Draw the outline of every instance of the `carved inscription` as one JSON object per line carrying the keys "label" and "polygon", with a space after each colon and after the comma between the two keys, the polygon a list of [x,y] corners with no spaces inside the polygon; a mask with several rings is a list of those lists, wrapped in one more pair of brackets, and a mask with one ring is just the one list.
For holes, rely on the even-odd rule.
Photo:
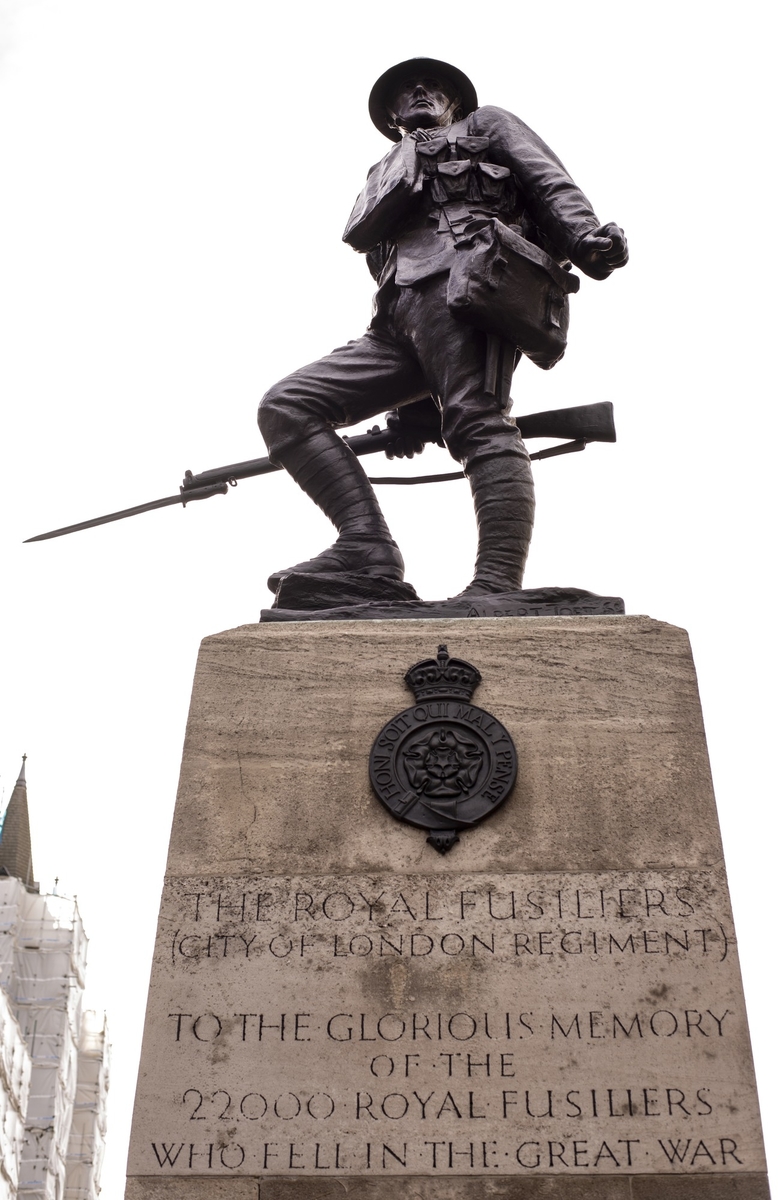
{"label": "carved inscription", "polygon": [[679,872],[602,875],[503,875],[179,880],[166,886],[153,983],[152,1070],[140,1108],[145,1138],[137,1138],[131,1170],[143,1174],[505,1174],[748,1171],[763,1169],[746,1030],[724,882],[711,875]]}

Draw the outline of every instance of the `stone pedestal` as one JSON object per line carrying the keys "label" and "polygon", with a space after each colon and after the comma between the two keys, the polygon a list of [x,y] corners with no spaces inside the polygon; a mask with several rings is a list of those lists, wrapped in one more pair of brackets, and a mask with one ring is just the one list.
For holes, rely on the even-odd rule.
{"label": "stone pedestal", "polygon": [[[198,660],[155,950],[130,1152],[127,1200],[414,1200],[728,1200],[766,1200],[768,1192],[750,1049],[694,668],[685,631],[644,617],[598,616],[247,626],[205,639]],[[440,857],[419,830],[395,821],[372,794],[366,765],[373,741],[386,722],[412,702],[402,680],[410,665],[435,653],[440,643],[477,666],[484,677],[474,701],[508,728],[519,756],[518,783],[503,808]]]}

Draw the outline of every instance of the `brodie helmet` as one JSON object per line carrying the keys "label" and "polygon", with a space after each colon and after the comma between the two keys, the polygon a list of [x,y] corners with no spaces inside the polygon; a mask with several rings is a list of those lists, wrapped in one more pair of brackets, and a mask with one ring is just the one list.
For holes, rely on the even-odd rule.
{"label": "brodie helmet", "polygon": [[378,130],[391,140],[398,141],[402,138],[401,133],[389,125],[388,108],[397,90],[406,80],[416,76],[422,77],[435,76],[450,84],[459,95],[464,116],[474,111],[478,106],[476,90],[469,78],[457,68],[442,61],[424,57],[417,57],[400,63],[390,68],[381,75],[372,88],[369,99],[369,110],[372,121]]}

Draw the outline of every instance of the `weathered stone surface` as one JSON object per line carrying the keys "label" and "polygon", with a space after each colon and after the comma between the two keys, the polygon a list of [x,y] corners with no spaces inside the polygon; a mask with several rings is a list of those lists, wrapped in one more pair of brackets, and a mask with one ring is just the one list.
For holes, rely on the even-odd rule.
{"label": "weathered stone surface", "polygon": [[642,1177],[631,1180],[630,1200],[771,1200],[767,1176],[762,1173],[741,1173],[731,1176],[717,1176],[710,1175],[659,1177]]}
{"label": "weathered stone surface", "polygon": [[[771,1200],[766,1175],[741,1173],[731,1177],[695,1176],[592,1178],[559,1176],[546,1179],[484,1179],[422,1177],[408,1179],[409,1195],[434,1200]],[[400,1189],[399,1179],[360,1178],[335,1181],[309,1178],[299,1179],[241,1179],[219,1180],[206,1176],[163,1180],[153,1177],[140,1177],[129,1182],[125,1200],[192,1200],[197,1197],[207,1200],[398,1200]]]}
{"label": "weathered stone surface", "polygon": [[251,1174],[288,1172],[458,1174],[641,1170],[762,1167],[751,1063],[724,880],[715,872],[672,871],[571,874],[488,873],[216,878],[168,879],[161,908],[152,999],[158,1018],[147,1034],[146,1102],[136,1117],[131,1169],[147,1175],[157,1163],[189,1171],[206,1163]]}
{"label": "weathered stone surface", "polygon": [[151,1176],[145,1177],[129,1177],[125,1194],[125,1200],[193,1200],[197,1197],[206,1200],[259,1200],[260,1181],[249,1177],[217,1178],[213,1176],[163,1179]]}
{"label": "weathered stone surface", "polygon": [[[130,1155],[128,1200],[328,1200],[334,1198],[447,1200],[766,1200],[764,1162],[739,973],[694,673],[685,632],[641,616],[523,620],[397,622],[367,626],[248,626],[206,639],[199,657],[158,931]],[[396,822],[371,794],[366,760],[378,729],[411,701],[401,677],[444,642],[483,673],[474,701],[508,728],[519,755],[518,785],[503,807],[441,859],[417,829]]]}
{"label": "weathered stone surface", "polygon": [[[580,1178],[552,1180],[504,1179],[472,1179],[464,1176],[443,1178],[429,1176],[407,1181],[411,1197],[424,1197],[428,1200],[631,1200],[629,1180],[592,1180]],[[400,1194],[400,1179],[364,1178],[325,1183],[320,1180],[279,1180],[265,1188],[261,1180],[261,1197],[272,1197],[276,1200],[395,1200]]]}
{"label": "weathered stone surface", "polygon": [[[205,639],[197,667],[167,869],[173,875],[295,874],[304,861],[321,873],[387,870],[485,870],[595,870],[685,866],[698,869],[722,860],[695,674],[686,632],[646,617],[609,617],[393,622],[366,625],[250,625]],[[402,677],[412,662],[432,656],[440,642],[478,666],[484,676],[473,702],[495,715],[515,740],[520,766],[514,797],[490,820],[464,838],[442,861],[423,847],[421,836],[390,819],[371,793],[366,765],[374,737],[389,718],[412,701]]]}

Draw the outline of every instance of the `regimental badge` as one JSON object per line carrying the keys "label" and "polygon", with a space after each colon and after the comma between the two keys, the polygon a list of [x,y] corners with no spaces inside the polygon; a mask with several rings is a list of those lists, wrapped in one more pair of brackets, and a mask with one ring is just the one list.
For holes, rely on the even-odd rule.
{"label": "regimental badge", "polygon": [[517,756],[511,737],[499,720],[469,702],[482,677],[477,668],[463,660],[449,657],[447,645],[439,645],[436,659],[423,660],[410,668],[403,678],[416,697],[416,704],[399,713],[386,724],[374,742],[369,761],[370,782],[377,796],[393,817],[429,831],[427,841],[443,854],[459,840],[457,831],[471,828],[495,811],[507,799],[517,776]]}

